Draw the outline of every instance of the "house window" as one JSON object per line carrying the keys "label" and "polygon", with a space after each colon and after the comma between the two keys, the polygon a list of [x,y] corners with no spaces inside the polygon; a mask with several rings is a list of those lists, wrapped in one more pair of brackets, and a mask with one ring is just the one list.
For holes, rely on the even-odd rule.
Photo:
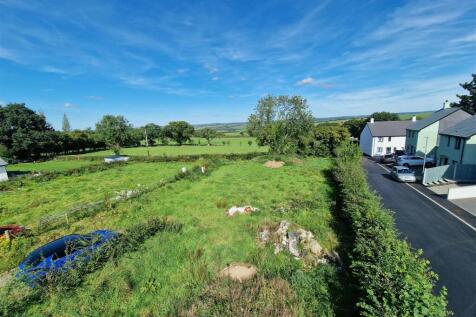
{"label": "house window", "polygon": [[451,136],[447,136],[448,140],[447,141],[447,147],[450,147],[451,140]]}
{"label": "house window", "polygon": [[381,147],[377,147],[377,153],[382,153],[383,148]]}
{"label": "house window", "polygon": [[391,141],[391,137],[389,135],[388,139],[389,143]]}
{"label": "house window", "polygon": [[383,142],[383,137],[378,137],[378,142]]}
{"label": "house window", "polygon": [[455,149],[459,150],[461,146],[461,138],[456,138],[455,141]]}
{"label": "house window", "polygon": [[391,154],[392,150],[391,152],[391,147],[387,147],[386,150],[386,154]]}

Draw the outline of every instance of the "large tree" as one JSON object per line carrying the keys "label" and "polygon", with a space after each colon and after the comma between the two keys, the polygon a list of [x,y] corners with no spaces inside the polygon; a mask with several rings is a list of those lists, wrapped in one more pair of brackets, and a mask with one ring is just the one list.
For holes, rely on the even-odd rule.
{"label": "large tree", "polygon": [[268,145],[271,152],[284,154],[285,153],[301,153],[305,152],[308,145],[312,140],[312,130],[314,126],[314,119],[307,104],[307,101],[299,96],[268,96],[259,100],[254,113],[248,118],[247,130],[250,135],[256,137],[259,145]]}
{"label": "large tree", "polygon": [[338,123],[323,123],[318,125],[313,129],[314,136],[312,146],[312,154],[319,156],[329,156],[333,154],[335,149],[345,142],[348,142],[350,134],[346,127]]}
{"label": "large tree", "polygon": [[375,112],[370,115],[367,120],[368,121],[370,121],[370,118],[374,118],[375,121],[397,121],[401,119],[397,113],[394,113],[382,111],[383,112]]}
{"label": "large tree", "polygon": [[66,115],[65,113],[63,116],[62,124],[62,128],[63,132],[69,132],[71,131],[71,127],[67,116]]}
{"label": "large tree", "polygon": [[459,102],[453,103],[450,105],[453,107],[460,107],[464,110],[473,115],[475,115],[476,113],[476,74],[472,74],[472,78],[471,82],[467,82],[459,85],[464,89],[466,90],[470,93],[467,95],[458,95],[456,96],[460,99]]}
{"label": "large tree", "polygon": [[121,148],[129,142],[131,134],[132,127],[127,120],[122,116],[105,115],[96,125],[96,131],[101,140],[103,140],[110,149],[113,150],[116,155],[119,155]]}
{"label": "large tree", "polygon": [[355,138],[359,138],[362,131],[367,121],[367,119],[363,118],[354,118],[344,122],[343,125],[349,132],[351,136]]}
{"label": "large tree", "polygon": [[143,129],[144,133],[144,135],[147,135],[147,141],[149,145],[154,145],[161,136],[161,128],[159,125],[152,123],[148,123],[150,124],[146,124]]}
{"label": "large tree", "polygon": [[53,131],[53,129],[46,121],[44,115],[39,114],[26,107],[24,103],[10,103],[5,106],[0,106],[0,144],[7,148],[11,156],[20,159],[26,159],[34,157],[40,154],[40,146],[43,133],[49,131]]}
{"label": "large tree", "polygon": [[206,139],[208,145],[210,146],[211,144],[211,140],[217,137],[218,135],[217,131],[213,129],[209,128],[204,128],[199,130],[196,132],[197,136],[204,138],[205,139]]}
{"label": "large tree", "polygon": [[186,142],[191,140],[194,133],[194,127],[187,122],[183,121],[173,121],[166,125],[163,129],[163,136],[172,140],[181,145]]}

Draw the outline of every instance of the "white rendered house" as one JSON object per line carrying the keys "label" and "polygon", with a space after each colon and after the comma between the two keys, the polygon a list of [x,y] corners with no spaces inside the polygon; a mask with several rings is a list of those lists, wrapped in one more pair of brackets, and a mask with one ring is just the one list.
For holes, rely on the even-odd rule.
{"label": "white rendered house", "polygon": [[408,126],[416,121],[416,117],[413,117],[412,120],[398,121],[374,121],[373,117],[365,126],[360,135],[360,147],[363,153],[372,157],[381,156],[387,154],[393,154],[396,150],[405,150],[406,133],[406,129]]}

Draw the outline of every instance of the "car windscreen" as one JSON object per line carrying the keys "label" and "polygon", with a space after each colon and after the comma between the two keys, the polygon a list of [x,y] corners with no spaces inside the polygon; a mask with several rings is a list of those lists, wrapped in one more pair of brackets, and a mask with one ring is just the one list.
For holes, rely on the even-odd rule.
{"label": "car windscreen", "polygon": [[24,263],[27,265],[34,266],[41,262],[41,260],[48,257],[53,256],[53,259],[57,259],[65,256],[68,254],[81,249],[90,245],[92,241],[96,235],[68,235],[47,244],[41,247],[34,251],[25,259]]}
{"label": "car windscreen", "polygon": [[413,174],[413,171],[412,171],[408,169],[402,169],[398,170],[398,173],[401,174]]}

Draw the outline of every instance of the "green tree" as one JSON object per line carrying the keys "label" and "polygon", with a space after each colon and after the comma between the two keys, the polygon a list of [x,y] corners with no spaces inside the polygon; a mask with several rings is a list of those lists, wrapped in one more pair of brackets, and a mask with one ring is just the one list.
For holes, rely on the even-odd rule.
{"label": "green tree", "polygon": [[26,107],[24,103],[10,103],[5,106],[0,106],[0,143],[6,147],[11,156],[20,159],[29,159],[41,154],[40,147],[41,139],[44,132],[53,131],[53,129],[46,121],[45,117]]}
{"label": "green tree", "polygon": [[130,136],[130,131],[132,127],[126,119],[122,116],[105,115],[96,125],[96,131],[100,139],[103,140],[110,149],[113,150],[116,155],[120,154],[121,147],[128,143]]}
{"label": "green tree", "polygon": [[351,136],[355,138],[359,138],[362,131],[367,121],[366,119],[362,118],[354,118],[344,122],[343,125],[349,132]]}
{"label": "green tree", "polygon": [[146,124],[143,129],[145,134],[146,132],[149,145],[155,145],[157,141],[161,136],[161,130],[162,130],[160,126],[153,123],[148,123],[150,124]]}
{"label": "green tree", "polygon": [[68,119],[65,113],[63,116],[62,124],[62,128],[63,132],[69,132],[71,131],[71,127]]}
{"label": "green tree", "polygon": [[316,125],[313,131],[314,132],[314,136],[312,144],[312,154],[319,156],[331,156],[334,152],[334,150],[342,144],[349,141],[350,134],[346,127],[338,123],[324,123]]}
{"label": "green tree", "polygon": [[314,119],[307,104],[307,101],[299,96],[277,96],[268,96],[259,100],[254,113],[248,118],[247,130],[249,135],[256,137],[259,146],[268,145],[271,152],[283,154],[288,153],[304,153],[308,144],[312,138],[312,130],[314,126]]}
{"label": "green tree", "polygon": [[375,121],[397,121],[401,119],[397,113],[386,112],[384,111],[382,112],[375,112],[370,115],[367,120],[367,122],[370,121],[370,118],[374,118]]}
{"label": "green tree", "polygon": [[464,89],[466,90],[470,93],[467,95],[458,95],[456,96],[460,99],[459,102],[453,103],[450,105],[453,107],[459,107],[471,114],[474,115],[476,114],[476,74],[472,74],[472,78],[471,82],[467,82],[459,85]]}
{"label": "green tree", "polygon": [[197,136],[201,137],[205,139],[206,139],[208,145],[210,146],[211,144],[211,140],[217,137],[218,134],[216,130],[209,128],[204,128],[197,131]]}
{"label": "green tree", "polygon": [[187,122],[183,121],[173,121],[166,125],[163,129],[163,136],[174,141],[180,145],[188,141],[190,141],[194,133],[194,127]]}

